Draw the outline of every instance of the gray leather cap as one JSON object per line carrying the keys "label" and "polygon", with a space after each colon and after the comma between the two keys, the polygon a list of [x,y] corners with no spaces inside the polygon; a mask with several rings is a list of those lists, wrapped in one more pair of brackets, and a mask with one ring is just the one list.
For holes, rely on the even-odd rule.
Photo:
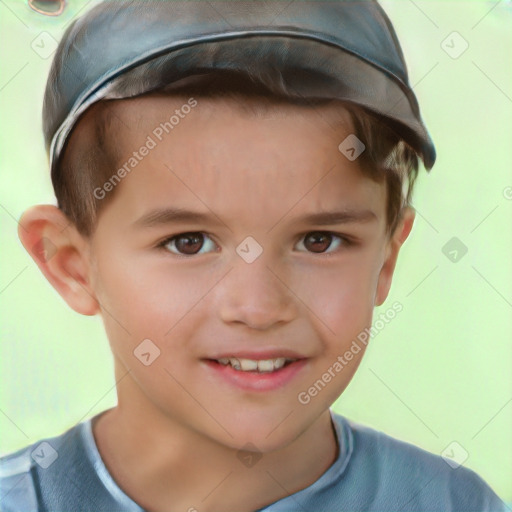
{"label": "gray leather cap", "polygon": [[242,71],[257,64],[258,73],[275,77],[295,94],[307,97],[334,98],[352,102],[374,111],[416,150],[428,171],[433,166],[436,156],[434,145],[422,120],[417,100],[409,84],[406,63],[392,24],[380,5],[374,0],[351,1],[281,0],[139,0],[107,1],[90,9],[67,29],[56,51],[46,86],[43,110],[43,127],[52,175],[67,138],[80,115],[95,102],[102,99],[125,98],[162,88],[184,78],[217,70]]}

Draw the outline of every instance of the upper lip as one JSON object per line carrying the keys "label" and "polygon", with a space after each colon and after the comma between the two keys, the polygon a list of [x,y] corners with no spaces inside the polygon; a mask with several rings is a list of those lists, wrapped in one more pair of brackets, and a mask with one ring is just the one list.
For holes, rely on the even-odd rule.
{"label": "upper lip", "polygon": [[281,358],[292,359],[303,359],[306,357],[294,351],[287,349],[268,349],[259,351],[251,350],[236,350],[223,352],[207,358],[217,360],[225,358],[249,359],[252,360],[264,360]]}

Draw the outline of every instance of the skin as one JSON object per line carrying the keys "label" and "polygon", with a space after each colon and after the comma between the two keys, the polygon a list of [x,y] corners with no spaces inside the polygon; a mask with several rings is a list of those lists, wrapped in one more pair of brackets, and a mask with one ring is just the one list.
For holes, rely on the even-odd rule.
{"label": "skin", "polygon": [[[85,315],[101,314],[114,356],[118,406],[103,413],[92,427],[104,463],[125,493],[147,510],[157,512],[196,509],[202,512],[253,511],[314,483],[337,458],[337,446],[328,409],[348,385],[364,354],[364,349],[306,406],[298,402],[298,394],[311,386],[349,347],[358,334],[371,325],[373,308],[383,303],[388,294],[399,250],[412,228],[414,213],[408,208],[393,235],[386,235],[386,188],[362,175],[358,160],[351,162],[338,151],[338,145],[353,129],[344,109],[312,108],[282,105],[256,117],[233,102],[198,99],[198,104],[118,186],[100,213],[91,238],[82,237],[55,206],[39,205],[25,212],[20,222],[19,236],[45,276],[74,310]],[[306,366],[283,388],[262,393],[241,390],[211,374],[202,360],[217,353],[253,348],[289,348],[308,358]],[[116,136],[128,156],[142,145],[150,132],[187,100],[156,95],[114,102],[117,114],[128,127]],[[179,207],[212,215],[211,222],[165,223],[143,228],[135,222],[154,208]],[[304,214],[342,210],[373,211],[364,221],[321,225],[298,220]],[[157,246],[165,239],[187,231],[205,233],[204,245],[182,246],[193,255],[178,255],[177,245]],[[141,341],[149,338],[161,350],[160,356],[146,367],[132,354]],[[249,235],[263,247],[263,253],[249,265],[234,250]],[[263,456],[253,467],[245,467],[235,455],[250,441]],[[57,252],[47,261],[37,258],[32,248],[43,239],[51,240]],[[347,238],[327,237],[316,242],[306,235],[317,232],[333,232]]]}

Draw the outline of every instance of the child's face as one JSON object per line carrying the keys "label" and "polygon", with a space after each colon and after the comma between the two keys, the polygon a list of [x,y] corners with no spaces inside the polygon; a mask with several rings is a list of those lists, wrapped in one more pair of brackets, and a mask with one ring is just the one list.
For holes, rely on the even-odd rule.
{"label": "child's face", "polygon": [[[129,128],[116,135],[126,156],[119,168],[151,137],[157,144],[115,188],[115,195],[100,213],[98,225],[90,241],[90,284],[99,304],[116,362],[117,378],[126,374],[118,388],[120,406],[134,415],[147,410],[234,448],[251,442],[263,451],[283,446],[303,432],[329,407],[349,383],[364,353],[364,346],[338,373],[332,370],[333,364],[347,351],[359,333],[371,324],[372,309],[386,297],[396,256],[386,235],[386,188],[362,175],[357,159],[351,163],[337,148],[352,131],[345,110],[336,115],[326,107],[315,109],[287,106],[261,118],[242,112],[237,108],[202,100],[159,141],[153,131],[187,101],[153,96],[117,103],[115,112]],[[249,359],[267,359],[264,350],[304,360],[269,376],[260,384],[253,374],[239,372],[209,360],[242,353]],[[144,365],[133,353],[148,338],[161,352],[151,364]],[[307,392],[330,369],[334,376],[315,397]],[[306,217],[329,212],[345,212],[346,217],[319,222]],[[194,211],[205,219],[173,219],[172,211]],[[195,240],[182,237],[166,244],[164,240],[188,232],[197,233]],[[147,342],[146,351],[155,357],[151,343]]]}

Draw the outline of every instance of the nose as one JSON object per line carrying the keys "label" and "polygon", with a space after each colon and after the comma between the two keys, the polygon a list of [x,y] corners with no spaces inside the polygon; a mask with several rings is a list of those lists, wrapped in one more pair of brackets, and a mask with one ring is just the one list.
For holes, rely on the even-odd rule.
{"label": "nose", "polygon": [[262,256],[252,263],[247,263],[241,259],[234,262],[235,267],[219,285],[216,290],[219,315],[225,323],[239,323],[256,330],[268,330],[276,325],[285,324],[293,320],[297,314],[297,305],[295,296],[288,286],[284,275],[270,267],[267,260]]}

